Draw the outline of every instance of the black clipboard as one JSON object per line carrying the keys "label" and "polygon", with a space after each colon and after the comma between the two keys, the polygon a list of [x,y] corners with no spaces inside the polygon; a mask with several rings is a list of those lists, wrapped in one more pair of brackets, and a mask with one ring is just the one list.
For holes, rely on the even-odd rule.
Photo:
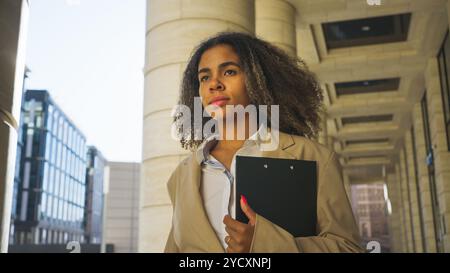
{"label": "black clipboard", "polygon": [[312,161],[259,157],[236,156],[236,219],[244,223],[248,223],[248,219],[240,208],[240,197],[242,194],[246,197],[249,204],[255,212],[286,230],[295,237],[316,236],[317,214],[317,171],[316,162]]}

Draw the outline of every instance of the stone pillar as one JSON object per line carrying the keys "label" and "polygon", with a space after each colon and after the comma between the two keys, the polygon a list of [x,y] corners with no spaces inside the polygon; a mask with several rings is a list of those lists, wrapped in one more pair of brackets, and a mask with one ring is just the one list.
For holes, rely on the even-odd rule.
{"label": "stone pillar", "polygon": [[398,161],[394,163],[395,175],[395,179],[396,183],[395,190],[397,192],[396,197],[397,195],[398,208],[400,223],[401,223],[400,228],[402,239],[401,238],[402,244],[402,252],[408,252],[408,247],[407,232],[405,222],[405,211],[403,201],[402,187],[401,182],[400,169]]}
{"label": "stone pillar", "polygon": [[415,140],[417,162],[418,170],[417,170],[420,189],[420,194],[422,202],[422,212],[424,224],[424,231],[426,252],[431,253],[436,252],[436,241],[433,218],[433,214],[431,200],[430,184],[426,162],[426,152],[422,111],[420,103],[416,103],[413,112],[413,124]]}
{"label": "stone pillar", "polygon": [[328,134],[327,119],[326,114],[323,114],[321,117],[321,129],[323,129],[319,132],[318,141],[318,142],[326,146],[327,146]]}
{"label": "stone pillar", "polygon": [[[329,131],[327,119],[327,115],[325,114],[324,113],[322,117],[321,124],[322,129],[319,133],[318,138],[318,142],[326,146],[332,151],[336,151],[336,149],[335,145],[336,145],[334,137],[329,134]],[[342,147],[338,147],[341,148],[342,150]]]}
{"label": "stone pillar", "polygon": [[[444,119],[442,98],[438,67],[438,63],[436,58],[430,58],[425,71],[426,92],[428,107],[431,139],[433,150],[436,184],[441,216],[439,220],[448,230],[450,227],[450,159],[449,144],[447,143],[445,125]],[[450,252],[450,232],[446,232],[448,233],[443,235],[444,252]]]}
{"label": "stone pillar", "polygon": [[412,138],[411,131],[407,130],[405,134],[405,147],[406,161],[407,179],[409,191],[410,201],[410,207],[413,220],[413,224],[415,247],[415,252],[421,253],[424,252],[424,243],[422,239],[422,214],[419,205],[420,201],[418,198],[418,189],[417,191],[418,184],[416,178],[416,174]]}
{"label": "stone pillar", "polygon": [[391,212],[388,218],[391,247],[391,252],[398,253],[406,252],[403,230],[402,213],[402,205],[400,195],[399,186],[400,186],[395,173],[388,173],[386,177],[386,182],[388,189],[388,194],[389,200],[391,207]]}
{"label": "stone pillar", "polygon": [[0,3],[0,58],[0,248],[1,252],[7,252],[10,226],[12,200],[17,142],[17,132],[20,115],[21,101],[25,69],[25,46],[26,42],[28,11],[28,1],[18,0],[2,0]]}
{"label": "stone pillar", "polygon": [[399,162],[396,166],[397,175],[400,183],[400,190],[402,206],[402,220],[404,229],[406,252],[414,252],[412,233],[411,226],[411,220],[410,216],[409,203],[407,187],[405,174],[404,167],[404,158],[402,155],[402,150],[400,150]]}
{"label": "stone pillar", "polygon": [[343,147],[342,148],[341,142],[337,141],[335,141],[335,138],[331,136],[328,135],[327,138],[326,142],[328,146],[328,148],[332,151],[339,152],[337,151],[342,151]]}
{"label": "stone pillar", "polygon": [[270,42],[282,49],[292,56],[296,56],[296,39],[295,20],[296,10],[291,4],[284,0],[255,0],[255,18],[256,16],[255,32],[258,37]]}
{"label": "stone pillar", "polygon": [[143,153],[142,158],[139,239],[139,252],[162,252],[170,229],[172,210],[167,192],[166,185],[168,178],[178,164],[186,156],[187,151],[182,150],[180,144],[171,137],[171,126],[172,122],[171,111],[177,102],[182,74],[192,50],[200,41],[221,31],[236,31],[254,34],[254,0],[233,0],[221,1],[198,0],[147,0],[147,10],[145,80],[143,124]]}

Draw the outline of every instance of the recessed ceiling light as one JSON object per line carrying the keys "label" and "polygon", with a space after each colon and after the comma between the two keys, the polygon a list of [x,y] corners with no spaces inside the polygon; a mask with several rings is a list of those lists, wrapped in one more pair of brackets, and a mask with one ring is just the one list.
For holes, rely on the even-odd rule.
{"label": "recessed ceiling light", "polygon": [[368,25],[364,26],[360,29],[363,31],[370,31],[371,27],[370,29],[370,26],[366,26]]}

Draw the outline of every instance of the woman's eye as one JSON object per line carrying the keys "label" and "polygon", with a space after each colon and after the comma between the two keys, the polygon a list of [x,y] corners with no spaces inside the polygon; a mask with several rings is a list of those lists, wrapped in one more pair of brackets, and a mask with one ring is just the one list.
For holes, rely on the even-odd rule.
{"label": "woman's eye", "polygon": [[225,75],[235,75],[236,73],[236,71],[232,70],[227,70],[226,72],[225,70]]}
{"label": "woman's eye", "polygon": [[200,82],[202,82],[208,79],[208,76],[204,76],[200,78]]}

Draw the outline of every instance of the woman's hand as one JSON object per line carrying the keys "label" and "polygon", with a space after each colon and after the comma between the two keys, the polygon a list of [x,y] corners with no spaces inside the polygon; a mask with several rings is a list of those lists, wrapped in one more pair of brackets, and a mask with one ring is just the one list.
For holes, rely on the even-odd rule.
{"label": "woman's hand", "polygon": [[223,222],[226,226],[226,231],[229,235],[225,237],[225,241],[228,246],[226,250],[229,253],[246,253],[250,252],[251,243],[253,238],[254,228],[256,221],[256,213],[251,209],[246,200],[245,196],[241,195],[240,203],[242,211],[245,213],[249,220],[247,224],[242,223],[232,218],[228,215],[225,216]]}

